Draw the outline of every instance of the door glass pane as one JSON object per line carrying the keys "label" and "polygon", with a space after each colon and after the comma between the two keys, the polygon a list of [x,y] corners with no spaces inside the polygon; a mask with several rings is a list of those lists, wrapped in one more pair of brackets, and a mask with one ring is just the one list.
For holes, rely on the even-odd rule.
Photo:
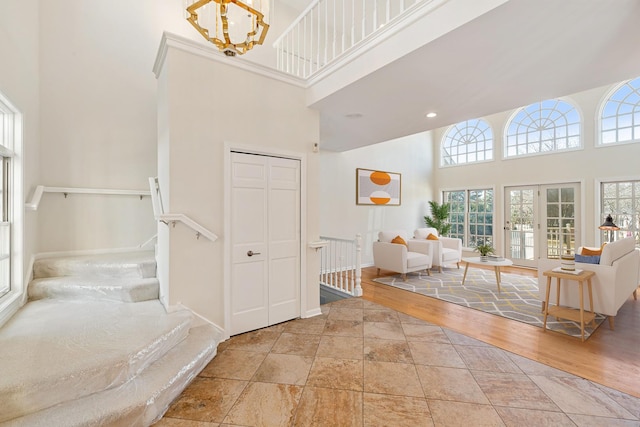
{"label": "door glass pane", "polygon": [[562,254],[575,251],[575,190],[571,187],[565,187],[563,188],[550,188],[546,190],[547,202],[546,210],[547,214],[546,226],[547,246],[547,258],[552,259],[558,259]]}
{"label": "door glass pane", "polygon": [[510,191],[510,221],[511,225],[510,236],[511,243],[510,252],[510,257],[514,259],[529,260],[533,260],[535,252],[534,247],[534,189],[517,189]]}

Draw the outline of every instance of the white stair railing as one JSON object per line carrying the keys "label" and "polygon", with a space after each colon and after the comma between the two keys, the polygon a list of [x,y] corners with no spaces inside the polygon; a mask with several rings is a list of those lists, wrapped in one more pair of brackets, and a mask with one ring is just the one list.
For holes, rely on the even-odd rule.
{"label": "white stair railing", "polygon": [[143,197],[151,195],[150,191],[144,190],[111,189],[86,188],[68,187],[53,187],[38,185],[35,190],[30,201],[24,204],[26,209],[36,211],[38,208],[44,193],[62,193],[66,199],[71,194],[109,195],[124,196],[137,196],[142,200]]}
{"label": "white stair railing", "polygon": [[186,215],[181,213],[164,213],[162,205],[162,201],[160,189],[157,178],[151,176],[149,179],[150,190],[154,215],[156,220],[167,225],[171,224],[174,227],[179,222],[183,224],[195,232],[196,238],[198,239],[202,236],[213,242],[217,240],[218,236]]}
{"label": "white stair railing", "polygon": [[433,2],[435,0],[314,0],[273,44],[277,51],[277,66],[278,70],[303,78],[308,78],[355,47],[369,39],[375,33],[379,33],[413,13],[417,7]]}
{"label": "white stair railing", "polygon": [[321,284],[344,293],[354,296],[362,296],[361,279],[361,254],[362,240],[359,234],[352,240],[320,236],[321,239],[329,243],[321,249],[321,259],[320,282]]}

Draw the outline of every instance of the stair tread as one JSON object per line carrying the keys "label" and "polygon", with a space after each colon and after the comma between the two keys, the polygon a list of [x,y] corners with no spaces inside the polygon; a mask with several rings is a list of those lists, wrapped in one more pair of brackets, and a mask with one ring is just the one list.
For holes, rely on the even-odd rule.
{"label": "stair tread", "polygon": [[8,421],[2,426],[11,427],[55,427],[59,426],[70,427],[77,427],[89,425],[116,426],[148,426],[161,418],[171,403],[193,379],[214,357],[222,335],[218,330],[206,324],[191,329],[187,338],[142,372],[134,379],[122,385],[79,399]]}
{"label": "stair tread", "polygon": [[70,399],[76,399],[125,382],[147,367],[187,336],[192,320],[192,314],[186,310],[167,314],[158,300],[142,302],[133,304],[114,302],[45,299],[27,303],[0,331],[0,359],[3,365],[3,373],[0,377],[0,393],[3,397],[3,403],[0,407],[0,422],[28,412],[33,412]]}

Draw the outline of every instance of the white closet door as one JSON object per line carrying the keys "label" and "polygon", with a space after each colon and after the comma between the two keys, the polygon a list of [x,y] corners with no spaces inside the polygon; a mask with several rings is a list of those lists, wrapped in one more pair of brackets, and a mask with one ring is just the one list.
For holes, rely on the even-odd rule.
{"label": "white closet door", "polygon": [[253,330],[298,317],[300,313],[300,174],[299,161],[295,160],[232,152],[231,183],[231,299],[231,335]]}
{"label": "white closet door", "polygon": [[300,313],[300,178],[299,161],[280,158],[270,158],[269,165],[269,196],[268,200],[269,248],[269,324],[273,324],[298,317]]}

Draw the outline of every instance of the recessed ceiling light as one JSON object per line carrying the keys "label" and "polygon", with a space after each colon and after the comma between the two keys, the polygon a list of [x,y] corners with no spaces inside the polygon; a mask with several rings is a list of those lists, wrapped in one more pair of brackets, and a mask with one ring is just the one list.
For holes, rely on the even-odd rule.
{"label": "recessed ceiling light", "polygon": [[346,118],[355,119],[363,117],[363,114],[361,113],[350,113],[345,115]]}
{"label": "recessed ceiling light", "polygon": [[428,118],[433,118],[437,116],[437,113],[433,112],[429,112],[431,113],[427,113],[426,116]]}

